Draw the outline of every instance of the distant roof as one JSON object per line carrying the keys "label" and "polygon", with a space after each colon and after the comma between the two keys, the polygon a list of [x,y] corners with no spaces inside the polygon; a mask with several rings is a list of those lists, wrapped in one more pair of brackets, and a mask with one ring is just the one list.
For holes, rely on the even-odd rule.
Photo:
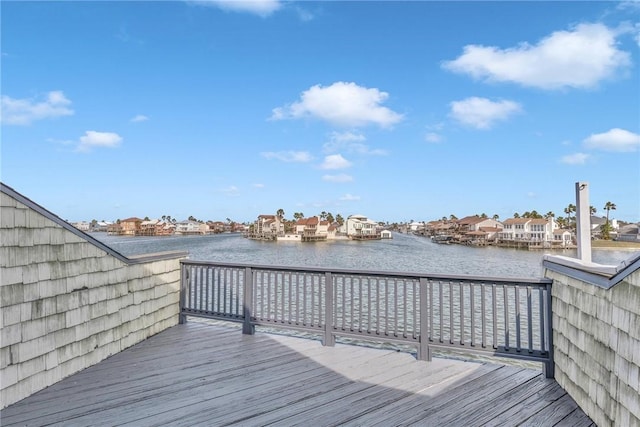
{"label": "distant roof", "polygon": [[532,218],[509,218],[502,223],[506,225],[511,224],[525,224],[532,220],[530,219]]}

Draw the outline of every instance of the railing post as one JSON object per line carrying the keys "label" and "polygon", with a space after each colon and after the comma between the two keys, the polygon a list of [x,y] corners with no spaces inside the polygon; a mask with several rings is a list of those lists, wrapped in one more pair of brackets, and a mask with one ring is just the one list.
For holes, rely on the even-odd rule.
{"label": "railing post", "polygon": [[333,324],[334,289],[332,276],[331,272],[325,272],[325,320],[323,340],[323,346],[335,346],[335,337],[332,330],[334,325]]}
{"label": "railing post", "polygon": [[243,291],[244,295],[243,304],[243,323],[242,332],[243,334],[252,335],[255,333],[255,326],[252,324],[251,320],[253,312],[253,275],[252,270],[249,266],[245,268],[244,283],[244,287]]}
{"label": "railing post", "polygon": [[548,361],[544,362],[543,367],[543,371],[546,378],[554,378],[555,369],[554,356],[553,333],[553,328],[552,321],[553,317],[552,302],[552,283],[548,283],[546,286],[546,302],[547,308],[546,313],[545,326],[548,338]]}
{"label": "railing post", "polygon": [[186,295],[188,284],[189,277],[188,273],[188,269],[185,264],[181,263],[181,278],[180,283],[179,306],[179,324],[183,324],[187,322],[187,317],[184,311],[186,303]]}
{"label": "railing post", "polygon": [[429,345],[429,328],[430,314],[428,310],[429,305],[428,302],[428,288],[429,284],[427,279],[420,277],[419,290],[420,309],[419,324],[420,331],[417,358],[418,360],[427,361],[432,361],[431,349]]}

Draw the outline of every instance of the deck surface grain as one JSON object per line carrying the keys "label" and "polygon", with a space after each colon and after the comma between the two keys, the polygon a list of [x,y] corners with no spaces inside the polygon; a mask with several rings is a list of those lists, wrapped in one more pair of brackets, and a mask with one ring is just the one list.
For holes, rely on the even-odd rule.
{"label": "deck surface grain", "polygon": [[554,380],[544,378],[541,372],[520,367],[436,358],[431,362],[419,362],[409,353],[342,344],[325,348],[318,341],[282,335],[258,333],[252,336],[242,335],[237,328],[193,321],[171,328],[0,411],[0,426],[169,426],[221,426],[226,425],[249,426],[305,426],[488,425],[505,426],[525,425],[594,426],[592,422]]}

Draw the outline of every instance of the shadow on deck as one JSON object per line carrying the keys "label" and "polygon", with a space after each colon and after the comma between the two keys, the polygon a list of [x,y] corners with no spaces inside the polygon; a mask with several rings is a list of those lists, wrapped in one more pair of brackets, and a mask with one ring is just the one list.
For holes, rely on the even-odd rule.
{"label": "shadow on deck", "polygon": [[420,362],[407,353],[341,344],[324,348],[318,341],[270,334],[242,335],[237,328],[190,322],[169,329],[0,411],[1,426],[22,425],[133,425],[137,426],[168,425],[317,426],[340,425],[382,426],[397,425],[500,425],[558,425],[589,426],[594,424],[554,380],[546,379],[539,371],[517,367],[434,358],[432,362]]}

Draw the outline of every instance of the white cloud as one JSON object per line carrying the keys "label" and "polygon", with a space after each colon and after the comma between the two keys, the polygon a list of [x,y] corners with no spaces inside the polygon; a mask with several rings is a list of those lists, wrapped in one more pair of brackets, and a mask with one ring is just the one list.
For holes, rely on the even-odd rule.
{"label": "white cloud", "polygon": [[89,151],[93,148],[98,147],[114,148],[120,145],[122,141],[122,137],[115,133],[109,132],[86,131],[84,136],[80,137],[80,141],[76,151],[82,151],[84,152]]}
{"label": "white cloud", "polygon": [[616,48],[616,32],[602,24],[590,24],[584,23],[576,26],[569,31],[557,31],[541,40],[535,46],[524,42],[512,48],[502,49],[493,46],[471,45],[464,46],[464,53],[454,60],[444,62],[442,67],[454,72],[468,74],[477,79],[499,82],[512,82],[523,85],[545,89],[578,88],[587,88],[595,86],[602,80],[612,76],[619,70],[630,65],[630,54]]}
{"label": "white cloud", "polygon": [[344,201],[358,201],[361,199],[360,196],[356,196],[348,193],[343,196],[339,198],[339,200]]}
{"label": "white cloud", "polygon": [[366,139],[366,137],[360,133],[348,131],[346,132],[333,132],[330,136],[330,140],[323,145],[323,152],[328,153],[342,151],[366,155],[387,155],[387,151],[380,149],[372,149],[367,145],[363,143]]}
{"label": "white cloud", "polygon": [[37,120],[73,115],[74,111],[69,108],[71,101],[66,98],[62,91],[51,91],[47,95],[45,100],[39,101],[31,99],[16,99],[2,95],[0,109],[2,123],[12,125],[28,125]]}
{"label": "white cloud", "polygon": [[311,161],[313,158],[308,152],[300,151],[282,151],[278,152],[264,152],[260,154],[267,159],[274,159],[286,162],[298,162],[302,163]]}
{"label": "white cloud", "polygon": [[349,182],[353,181],[353,177],[349,175],[345,174],[340,174],[336,175],[323,175],[322,180],[329,182],[340,183]]}
{"label": "white cloud", "polygon": [[139,114],[130,119],[130,122],[137,123],[137,122],[141,122],[149,120],[149,117]]}
{"label": "white cloud", "polygon": [[566,155],[561,158],[561,162],[564,163],[574,165],[578,165],[585,164],[588,159],[589,159],[590,155],[585,153],[573,153],[575,154]]}
{"label": "white cloud", "polygon": [[317,85],[303,92],[299,101],[283,107],[275,108],[271,117],[272,120],[297,119],[312,117],[325,121],[333,125],[344,127],[359,127],[374,124],[384,128],[388,128],[402,120],[403,116],[381,105],[387,100],[389,94],[374,88],[361,87],[354,83],[336,82],[330,86],[324,87]]}
{"label": "white cloud", "polygon": [[313,13],[307,9],[302,8],[296,5],[295,9],[297,13],[300,20],[304,22],[308,22],[314,19],[315,17]]}
{"label": "white cloud", "polygon": [[521,111],[521,106],[516,102],[505,100],[495,102],[485,98],[471,97],[460,101],[455,101],[450,103],[451,109],[450,116],[461,123],[473,127],[480,129],[490,129],[496,121],[504,121],[512,115]]}
{"label": "white cloud", "polygon": [[331,170],[348,168],[353,164],[338,153],[334,155],[329,155],[325,157],[324,162],[319,166],[323,169],[331,169]]}
{"label": "white cloud", "polygon": [[278,0],[198,0],[189,2],[191,3],[204,6],[216,7],[226,11],[251,13],[263,17],[267,17],[282,7],[282,3]]}
{"label": "white cloud", "polygon": [[239,188],[234,185],[230,185],[229,187],[217,189],[216,191],[230,197],[235,197],[240,195]]}
{"label": "white cloud", "polygon": [[620,128],[614,128],[604,133],[594,134],[583,140],[584,146],[591,149],[599,149],[604,151],[625,152],[630,152],[638,150],[640,147],[640,135]]}
{"label": "white cloud", "polygon": [[258,189],[265,188],[265,185],[261,183],[257,183],[253,184],[254,189],[255,188],[260,188]]}
{"label": "white cloud", "polygon": [[427,142],[434,143],[438,143],[442,141],[442,136],[437,133],[433,132],[429,132],[425,135],[425,139]]}

